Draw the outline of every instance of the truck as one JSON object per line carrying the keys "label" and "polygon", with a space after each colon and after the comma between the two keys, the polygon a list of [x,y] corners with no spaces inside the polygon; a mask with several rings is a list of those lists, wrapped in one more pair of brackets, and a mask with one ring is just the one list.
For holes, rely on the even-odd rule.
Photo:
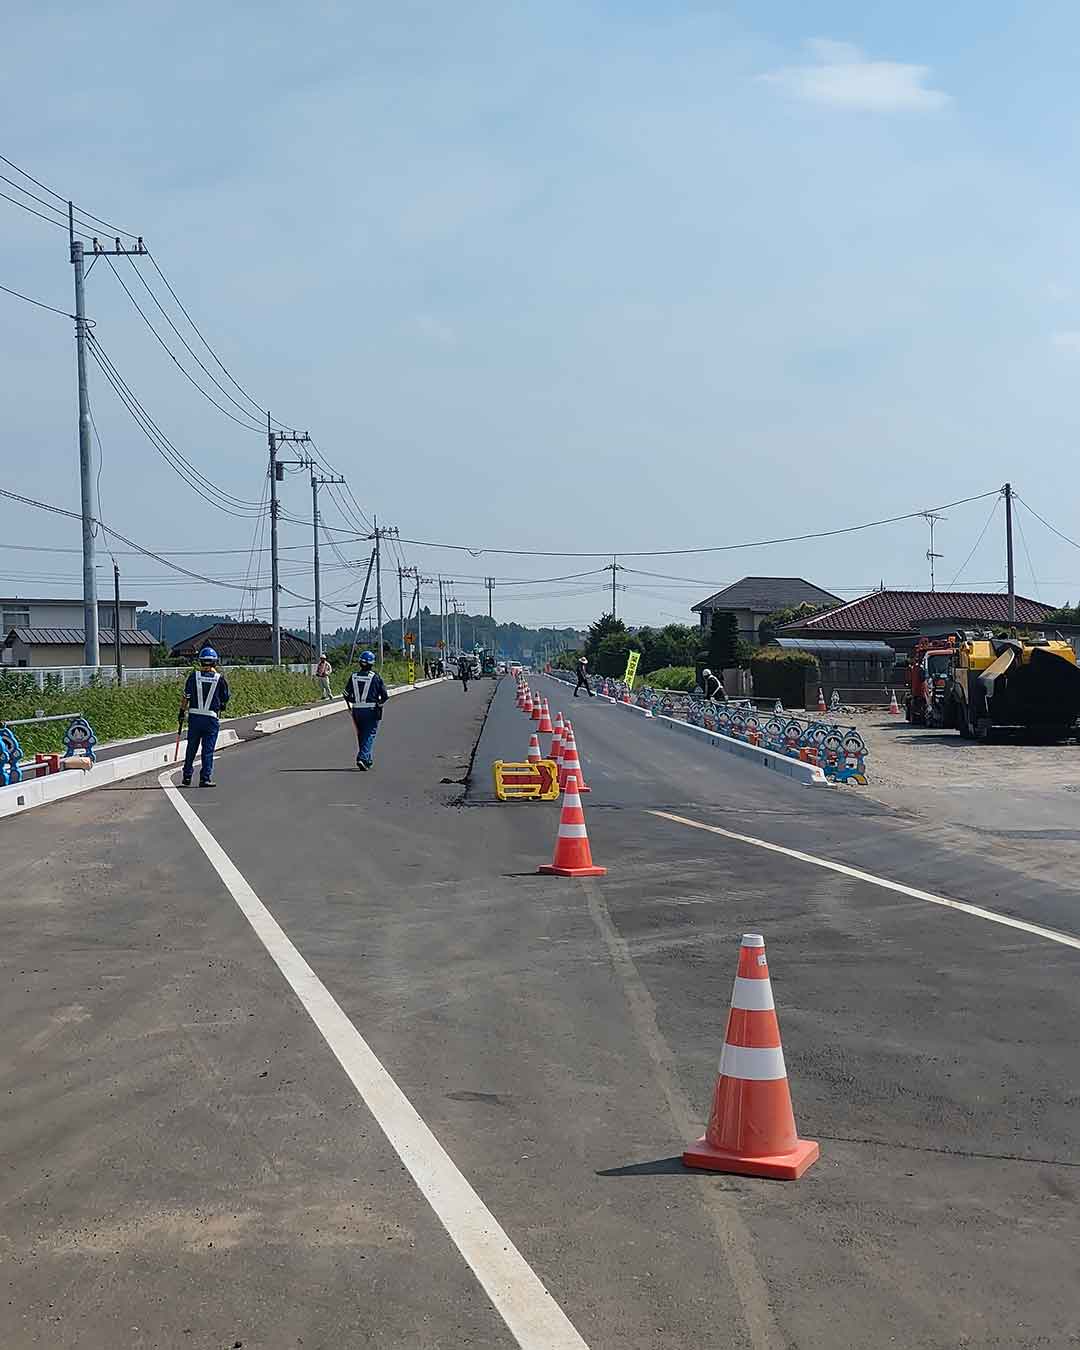
{"label": "truck", "polygon": [[943,726],[956,728],[967,739],[987,740],[996,729],[1020,729],[1044,739],[1064,739],[1072,735],[1080,712],[1080,670],[1073,647],[1062,638],[994,636],[990,633],[957,633],[953,647],[942,710]]}
{"label": "truck", "polygon": [[942,727],[944,723],[946,697],[956,644],[955,635],[947,638],[921,638],[912,651],[907,673],[908,694],[905,699],[906,720],[911,724],[929,727]]}

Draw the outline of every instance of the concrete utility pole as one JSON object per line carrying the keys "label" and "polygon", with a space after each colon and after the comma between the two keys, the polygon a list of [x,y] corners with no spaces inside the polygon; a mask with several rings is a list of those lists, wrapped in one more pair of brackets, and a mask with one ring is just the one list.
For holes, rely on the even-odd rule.
{"label": "concrete utility pole", "polygon": [[446,651],[446,619],[444,611],[444,599],[443,580],[440,573],[438,578],[440,623],[440,640],[443,653]]}
{"label": "concrete utility pole", "polygon": [[497,642],[495,636],[495,629],[493,617],[493,590],[495,586],[495,577],[485,577],[485,583],[488,593],[488,607],[489,619],[492,625],[492,641],[493,653],[497,658]]}
{"label": "concrete utility pole", "polygon": [[120,631],[120,575],[118,565],[114,557],[113,561],[114,581],[114,649],[117,683],[117,688],[121,687],[123,680],[122,655]]}
{"label": "concrete utility pole", "polygon": [[374,566],[376,562],[377,548],[372,551],[369,563],[361,599],[357,606],[357,612],[349,658],[349,666],[354,662],[355,654],[363,610],[365,606]]}
{"label": "concrete utility pole", "polygon": [[344,477],[315,475],[313,462],[308,461],[308,466],[312,469],[311,478],[312,501],[313,538],[314,605],[315,609],[315,646],[321,658],[322,652],[321,599],[318,492],[320,486],[328,484],[344,484]]}
{"label": "concrete utility pole", "polygon": [[1010,625],[1016,624],[1016,607],[1012,518],[1012,502],[1013,498],[1011,484],[1007,482],[1003,487],[1006,509],[1007,584],[1008,621]]}
{"label": "concrete utility pole", "polygon": [[618,570],[623,570],[617,563],[616,558],[613,556],[612,564],[606,565],[603,570],[607,570],[611,571],[612,577],[612,600],[611,615],[614,620],[616,617],[616,574]]}
{"label": "concrete utility pole", "polygon": [[403,591],[403,582],[405,574],[405,570],[400,564],[398,568],[399,593],[400,637],[401,652],[403,659],[406,655],[405,648],[405,621]]}
{"label": "concrete utility pole", "polygon": [[[93,486],[91,428],[86,356],[88,327],[85,310],[85,266],[83,241],[75,238],[73,202],[68,201],[70,259],[74,271],[76,343],[79,423],[79,442],[84,614],[84,665],[94,667],[100,666],[99,621],[94,536],[96,509]],[[123,249],[118,236],[112,248],[105,248],[95,236],[91,245],[93,255],[134,256],[146,254],[141,235],[134,249]]]}
{"label": "concrete utility pole", "polygon": [[309,434],[272,430],[270,414],[268,410],[267,424],[269,451],[271,541],[272,637],[272,661],[275,666],[281,666],[280,593],[278,556],[278,519],[280,510],[276,485],[284,479],[284,469],[287,464],[294,466],[304,466],[310,462],[305,460],[285,461],[278,458],[278,448],[284,444],[304,445],[310,441]]}

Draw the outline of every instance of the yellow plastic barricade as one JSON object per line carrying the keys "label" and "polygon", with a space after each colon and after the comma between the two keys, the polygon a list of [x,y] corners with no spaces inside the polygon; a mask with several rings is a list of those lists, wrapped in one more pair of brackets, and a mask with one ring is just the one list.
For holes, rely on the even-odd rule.
{"label": "yellow plastic barricade", "polygon": [[552,801],[558,798],[559,793],[557,765],[551,760],[541,760],[537,762],[506,762],[497,759],[493,764],[494,789],[499,801],[530,800]]}

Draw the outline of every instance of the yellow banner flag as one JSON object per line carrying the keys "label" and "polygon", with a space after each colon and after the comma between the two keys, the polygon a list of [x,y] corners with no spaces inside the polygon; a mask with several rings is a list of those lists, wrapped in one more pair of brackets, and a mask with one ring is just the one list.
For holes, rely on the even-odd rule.
{"label": "yellow banner flag", "polygon": [[623,681],[628,687],[632,689],[635,680],[641,653],[635,650],[629,652]]}

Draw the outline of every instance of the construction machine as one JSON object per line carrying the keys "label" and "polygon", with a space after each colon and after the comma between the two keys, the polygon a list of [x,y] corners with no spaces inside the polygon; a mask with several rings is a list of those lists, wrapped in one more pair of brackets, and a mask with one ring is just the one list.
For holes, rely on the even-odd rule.
{"label": "construction machine", "polygon": [[957,728],[966,738],[986,740],[995,729],[1022,729],[1047,739],[1063,739],[1071,735],[1080,712],[1080,669],[1073,649],[1067,641],[1042,637],[995,637],[990,634],[956,634],[943,707],[943,726]]}
{"label": "construction machine", "polygon": [[932,727],[944,726],[946,698],[957,639],[951,636],[947,638],[921,638],[912,651],[907,674],[909,692],[905,699],[906,720],[911,724]]}

